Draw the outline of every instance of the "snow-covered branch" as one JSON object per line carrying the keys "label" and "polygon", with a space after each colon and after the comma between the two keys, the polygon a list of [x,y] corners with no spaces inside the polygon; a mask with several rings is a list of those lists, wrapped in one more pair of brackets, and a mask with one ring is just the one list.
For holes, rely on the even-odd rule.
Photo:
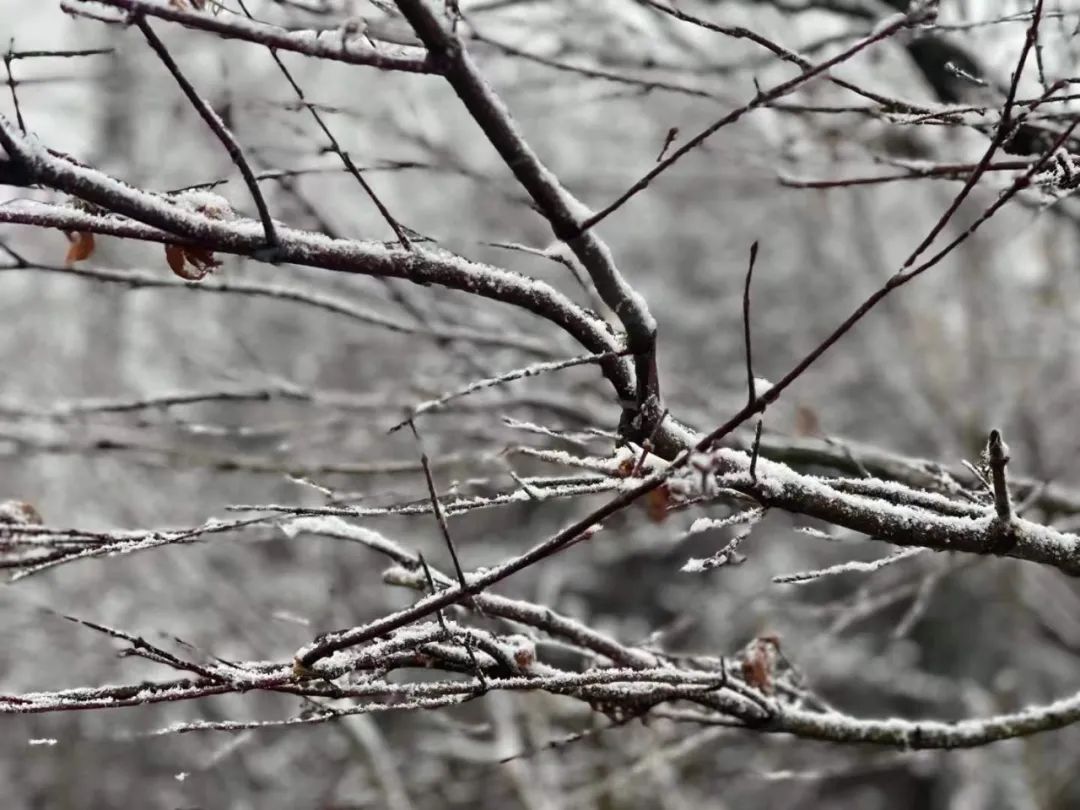
{"label": "snow-covered branch", "polygon": [[[386,278],[399,278],[423,285],[435,284],[522,307],[560,326],[593,353],[621,352],[623,348],[602,321],[590,314],[548,284],[492,266],[479,264],[443,251],[419,248],[408,250],[375,242],[335,239],[319,234],[282,227],[278,231],[278,244],[271,255],[264,254],[265,238],[261,224],[256,220],[216,219],[205,215],[182,194],[172,198],[140,190],[96,170],[52,154],[31,137],[22,135],[13,123],[0,114],[0,142],[11,157],[21,163],[38,183],[73,195],[113,213],[95,214],[72,207],[13,202],[0,207],[0,221],[111,235],[165,243],[196,244],[200,249],[248,256],[252,258]],[[620,398],[634,398],[633,376],[625,359],[613,355],[599,363]]]}

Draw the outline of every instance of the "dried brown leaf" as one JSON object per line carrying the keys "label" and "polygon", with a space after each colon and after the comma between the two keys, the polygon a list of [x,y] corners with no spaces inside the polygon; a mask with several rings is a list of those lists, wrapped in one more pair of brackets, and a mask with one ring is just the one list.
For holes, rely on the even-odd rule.
{"label": "dried brown leaf", "polygon": [[222,264],[215,259],[211,250],[196,247],[171,244],[165,244],[165,252],[167,263],[174,274],[188,281],[197,281],[202,279],[215,268]]}
{"label": "dried brown leaf", "polygon": [[65,263],[70,266],[76,262],[88,259],[93,253],[95,246],[94,237],[93,233],[87,232],[76,232],[68,234],[70,244],[65,259]]}
{"label": "dried brown leaf", "polygon": [[217,261],[214,256],[212,251],[207,249],[189,246],[183,248],[184,254],[187,261],[201,271],[203,276],[214,268],[221,266],[221,262]]}
{"label": "dried brown leaf", "polygon": [[185,259],[183,248],[179,246],[171,244],[165,244],[165,254],[168,265],[175,275],[186,278],[184,267]]}

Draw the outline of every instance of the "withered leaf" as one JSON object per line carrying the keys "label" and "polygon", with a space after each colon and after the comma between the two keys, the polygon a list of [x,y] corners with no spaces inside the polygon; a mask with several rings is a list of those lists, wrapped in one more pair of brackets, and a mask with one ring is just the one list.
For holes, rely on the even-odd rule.
{"label": "withered leaf", "polygon": [[168,265],[175,274],[181,277],[185,277],[184,267],[185,261],[183,249],[177,245],[169,244],[165,244],[165,254]]}
{"label": "withered leaf", "polygon": [[167,263],[174,274],[188,281],[197,281],[202,279],[215,268],[222,264],[215,259],[211,250],[196,247],[171,244],[165,244],[165,251]]}
{"label": "withered leaf", "polygon": [[220,262],[216,260],[211,250],[191,246],[183,248],[184,254],[187,261],[201,271],[204,275],[214,268],[221,266]]}
{"label": "withered leaf", "polygon": [[65,257],[66,264],[70,266],[76,262],[85,260],[91,256],[94,250],[95,245],[93,232],[76,232],[67,234],[70,241],[69,247]]}

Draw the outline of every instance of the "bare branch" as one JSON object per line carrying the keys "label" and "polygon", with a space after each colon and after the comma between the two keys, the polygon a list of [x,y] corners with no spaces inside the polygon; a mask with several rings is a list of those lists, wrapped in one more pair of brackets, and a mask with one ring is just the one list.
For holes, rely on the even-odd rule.
{"label": "bare branch", "polygon": [[758,252],[758,242],[754,241],[751,246],[748,266],[745,278],[743,296],[743,320],[744,346],[748,391],[748,403],[753,404],[757,398],[755,377],[753,369],[750,312],[750,295],[752,276]]}
{"label": "bare branch", "polygon": [[625,350],[598,355],[589,355],[551,362],[541,363],[507,372],[491,378],[475,381],[454,391],[442,395],[435,399],[419,403],[409,409],[409,417],[393,425],[388,432],[394,432],[414,422],[415,418],[425,413],[441,409],[448,403],[477,391],[496,386],[512,381],[536,376],[549,372],[561,370],[589,363],[598,363],[603,360],[625,355],[629,352]]}
{"label": "bare branch", "polygon": [[137,15],[135,23],[152,49],[180,87],[186,97],[224,147],[243,177],[258,211],[265,234],[267,250],[273,251],[277,248],[278,240],[270,213],[257,181],[247,161],[239,144],[218,115],[199,95],[180,69],[164,44],[156,35],[143,15]]}
{"label": "bare branch", "polygon": [[[411,242],[399,223],[362,175],[349,154],[342,150],[337,140],[314,105],[308,104],[304,91],[278,55],[275,49],[271,47],[269,51],[273,60],[296,94],[329,141],[332,150],[340,159],[345,168],[356,180],[392,230],[403,248],[410,249]],[[239,0],[243,12],[250,20],[252,16],[243,1]]]}
{"label": "bare branch", "polygon": [[[224,222],[191,212],[165,198],[135,189],[102,173],[53,156],[22,135],[0,115],[0,144],[41,183],[71,193],[153,227],[148,228],[113,217],[95,215],[68,209],[58,211],[38,206],[0,205],[0,222],[15,222],[170,243],[178,241],[172,234],[179,235],[206,249],[255,257],[265,237],[256,222]],[[476,264],[440,251],[390,249],[380,243],[333,240],[321,235],[281,228],[275,261],[382,277],[403,278],[419,284],[439,284],[520,306],[556,323],[596,354],[622,350],[602,323],[545,283],[485,265]],[[621,357],[601,361],[601,366],[620,398],[633,397],[632,375]]]}
{"label": "bare branch", "polygon": [[806,67],[800,75],[764,91],[759,91],[752,101],[726,115],[686,141],[645,174],[628,189],[601,210],[591,215],[582,225],[583,230],[591,229],[601,222],[650,185],[653,180],[724,127],[734,123],[753,110],[766,105],[784,96],[833,67],[849,59],[868,47],[891,37],[900,31],[917,23],[927,15],[924,9],[909,16],[901,17],[864,38],[835,56],[812,67]]}
{"label": "bare branch", "polygon": [[[638,437],[647,436],[660,410],[655,354],[657,326],[645,302],[621,275],[606,244],[587,230],[588,213],[544,165],[528,144],[498,97],[482,76],[456,33],[446,30],[423,0],[398,0],[397,5],[442,68],[442,72],[481,129],[549,222],[556,237],[565,242],[589,273],[600,296],[616,315],[626,330],[627,346],[635,357],[636,385],[632,418],[645,418],[637,427]],[[640,413],[648,401],[652,401],[650,414]]]}
{"label": "bare branch", "polygon": [[1009,448],[1005,443],[999,431],[995,429],[990,432],[986,448],[986,459],[990,470],[996,513],[1001,522],[1007,524],[1013,519],[1013,512],[1006,471],[1006,467],[1009,461]]}
{"label": "bare branch", "polygon": [[[108,6],[135,14],[151,16],[230,39],[238,39],[276,49],[339,62],[414,73],[433,73],[437,71],[421,49],[392,46],[375,46],[364,36],[351,36],[346,29],[290,31],[276,26],[253,22],[235,15],[219,16],[182,7],[180,3],[160,3],[153,0],[94,0],[93,5]],[[63,10],[78,14],[91,5],[86,0],[61,0]]]}

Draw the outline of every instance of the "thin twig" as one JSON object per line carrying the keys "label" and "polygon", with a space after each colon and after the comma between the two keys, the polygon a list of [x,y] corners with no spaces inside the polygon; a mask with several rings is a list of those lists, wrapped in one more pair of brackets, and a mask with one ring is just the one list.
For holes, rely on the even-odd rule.
{"label": "thin twig", "polygon": [[752,445],[750,458],[749,473],[752,483],[756,486],[758,482],[757,471],[757,462],[759,457],[760,445],[763,427],[763,418],[759,417],[756,423],[754,439]]}
{"label": "thin twig", "polygon": [[594,355],[587,355],[556,361],[539,363],[507,372],[499,375],[470,383],[437,398],[420,403],[411,408],[408,417],[393,425],[387,432],[393,433],[412,423],[421,414],[442,409],[446,404],[478,391],[513,381],[590,363],[599,363],[605,360],[626,355],[630,352],[623,350]]}
{"label": "thin twig", "polygon": [[[307,109],[330,143],[331,149],[341,160],[347,171],[353,176],[376,207],[380,214],[393,231],[397,239],[404,249],[411,249],[411,241],[397,220],[364,178],[348,153],[344,151],[314,105],[308,104],[305,93],[279,56],[275,48],[268,46],[268,50],[271,56],[299,99]],[[249,19],[253,19],[243,0],[238,0],[241,9]]]}
{"label": "thin twig", "polygon": [[242,175],[257,208],[265,234],[266,246],[272,253],[278,246],[279,242],[273,221],[257,180],[247,161],[239,144],[218,115],[200,96],[184,75],[164,44],[153,31],[145,16],[139,14],[134,21],[150,46],[176,81],[189,101],[222,144]]}
{"label": "thin twig", "polygon": [[645,439],[642,444],[642,450],[629,476],[631,478],[637,477],[640,472],[643,468],[649,453],[655,445],[656,437],[664,422],[670,410],[665,408],[654,426],[650,436]]}
{"label": "thin twig", "polygon": [[12,98],[17,123],[21,131],[25,134],[26,128],[20,106],[11,64],[15,57],[14,46],[14,36],[9,43],[9,48],[4,58],[4,63],[7,76],[7,80]]}
{"label": "thin twig", "polygon": [[442,73],[519,183],[529,194],[557,237],[571,249],[590,275],[600,296],[620,320],[626,332],[627,344],[634,357],[635,393],[633,400],[625,404],[622,426],[631,438],[647,435],[660,411],[660,393],[656,360],[657,325],[645,301],[621,274],[609,248],[585,223],[584,208],[541,161],[509,114],[505,105],[477,68],[459,36],[446,29],[424,0],[395,0],[399,9],[429,50],[442,63]]}
{"label": "thin twig", "polygon": [[[239,15],[212,15],[190,9],[178,2],[162,3],[157,0],[93,0],[96,4],[124,10],[133,15],[144,14],[179,24],[187,28],[215,34],[224,39],[235,39],[321,59],[374,67],[381,70],[392,70],[425,74],[436,73],[436,68],[422,49],[397,47],[385,49],[376,48],[364,37],[348,37],[343,30],[322,32],[311,30],[288,30],[279,26],[252,22]],[[61,9],[86,14],[85,0],[61,0]]]}
{"label": "thin twig", "polygon": [[409,420],[409,426],[420,449],[421,464],[428,490],[433,512],[450,554],[459,584],[463,590],[467,587],[466,577],[450,532],[445,511],[440,501],[434,481],[429,460],[419,433],[413,421]]}
{"label": "thin twig", "polygon": [[998,430],[994,429],[990,431],[986,449],[986,457],[990,471],[996,512],[999,520],[1003,523],[1007,523],[1012,520],[1013,512],[1008,486],[1006,468],[1009,461],[1009,449]]}
{"label": "thin twig", "polygon": [[590,216],[581,226],[582,232],[593,228],[650,185],[653,180],[690,152],[694,150],[722,128],[739,120],[746,114],[788,94],[807,82],[852,57],[869,46],[886,39],[900,31],[915,24],[923,17],[919,14],[901,17],[833,57],[805,70],[797,76],[765,91],[759,91],[751,101],[719,119],[682,144],[604,208]]}
{"label": "thin twig", "polygon": [[1013,132],[1013,113],[1020,77],[1034,42],[1041,18],[1043,0],[1036,0],[1031,26],[1029,27],[1002,109],[1001,118],[989,145],[975,168],[967,177],[962,188],[945,211],[920,243],[904,262],[898,274],[902,273],[912,266],[934,241],[984,174],[998,150]]}
{"label": "thin twig", "polygon": [[[742,307],[745,357],[748,389],[748,404],[753,404],[757,398],[756,391],[756,383],[753,370],[751,338],[750,303],[751,280],[756,261],[759,245],[756,239],[751,246],[748,266],[745,278]],[[758,432],[760,436],[760,426]]]}

